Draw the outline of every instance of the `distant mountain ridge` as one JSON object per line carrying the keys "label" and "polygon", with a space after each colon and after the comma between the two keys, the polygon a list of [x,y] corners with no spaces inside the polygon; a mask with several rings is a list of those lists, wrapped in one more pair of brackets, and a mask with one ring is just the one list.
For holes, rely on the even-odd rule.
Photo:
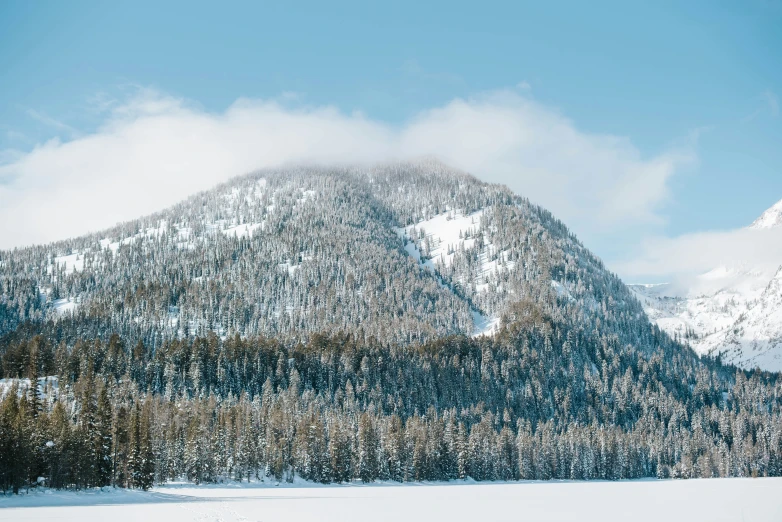
{"label": "distant mountain ridge", "polygon": [[[749,260],[742,265],[729,267],[721,266],[697,277],[688,293],[674,290],[668,285],[631,285],[632,290],[642,302],[650,319],[671,335],[687,342],[699,353],[713,356],[720,355],[723,360],[748,368],[759,367],[764,370],[782,371],[782,293],[779,280],[782,275],[782,267],[770,273],[752,266]],[[760,231],[782,227],[782,200],[768,209],[747,228]]]}
{"label": "distant mountain ridge", "polygon": [[767,229],[782,226],[782,200],[781,200],[768,209],[757,219],[750,225],[750,228],[757,229]]}

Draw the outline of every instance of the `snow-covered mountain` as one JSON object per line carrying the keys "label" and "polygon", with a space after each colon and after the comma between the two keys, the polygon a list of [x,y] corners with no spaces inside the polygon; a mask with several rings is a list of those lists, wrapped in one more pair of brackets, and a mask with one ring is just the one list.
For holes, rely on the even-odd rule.
{"label": "snow-covered mountain", "polygon": [[[651,324],[634,294],[548,212],[506,189],[430,161],[343,168],[292,168],[264,171],[235,179],[156,214],[88,236],[0,253],[0,411],[0,449],[0,456],[0,490],[44,478],[55,487],[93,487],[113,483],[135,487],[185,477],[197,483],[265,477],[319,482],[443,480],[622,479],[651,477],[779,475],[782,401],[777,382],[699,357]],[[773,326],[774,316],[747,324],[760,331]],[[782,300],[779,286],[765,294],[771,306]]]}
{"label": "snow-covered mountain", "polygon": [[[749,260],[741,265],[718,267],[691,280],[686,284],[630,285],[632,290],[641,301],[649,318],[671,335],[687,342],[699,353],[713,356],[720,355],[723,360],[748,368],[758,367],[771,371],[782,371],[782,290],[780,286],[782,267],[772,270],[756,266]],[[758,231],[782,227],[782,200],[766,211],[747,228]]]}
{"label": "snow-covered mountain", "polygon": [[756,220],[750,225],[750,228],[755,229],[767,229],[782,226],[782,200],[781,200],[767,210]]}
{"label": "snow-covered mountain", "polygon": [[154,344],[162,340],[205,335],[212,330],[222,337],[237,335],[300,339],[314,333],[348,333],[399,343],[420,342],[452,334],[483,335],[498,331],[505,317],[525,313],[514,308],[518,302],[536,301],[554,316],[583,314],[583,324],[628,316],[643,321],[643,312],[624,285],[552,215],[499,185],[486,184],[433,160],[357,168],[296,168],[261,172],[238,178],[159,213],[87,236],[0,254],[0,335],[27,323],[48,325],[58,336],[68,329],[99,336],[111,331]]}

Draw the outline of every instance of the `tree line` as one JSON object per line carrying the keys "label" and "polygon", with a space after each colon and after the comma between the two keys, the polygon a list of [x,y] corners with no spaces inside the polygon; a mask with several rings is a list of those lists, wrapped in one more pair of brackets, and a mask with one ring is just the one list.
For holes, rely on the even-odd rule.
{"label": "tree line", "polygon": [[[140,343],[127,344],[116,334],[107,342],[94,339],[56,345],[40,336],[4,346],[2,373],[10,380],[0,406],[0,488],[13,491],[42,481],[54,487],[77,488],[107,485],[145,488],[175,478],[203,482],[258,479],[292,480],[296,476],[319,482],[451,480],[469,477],[478,480],[614,479],[648,477],[773,476],[782,474],[782,390],[778,376],[726,367],[675,348],[663,334],[655,351],[643,352],[586,331],[575,331],[548,319],[509,327],[494,338],[451,337],[419,345],[391,346],[346,335],[314,335],[307,343],[287,344],[277,340],[208,337],[166,342],[153,352]],[[42,380],[40,375],[55,375],[59,378]]]}

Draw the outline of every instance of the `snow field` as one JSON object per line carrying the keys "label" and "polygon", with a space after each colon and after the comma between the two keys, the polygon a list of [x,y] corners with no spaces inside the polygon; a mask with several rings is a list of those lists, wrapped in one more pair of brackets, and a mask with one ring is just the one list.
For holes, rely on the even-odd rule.
{"label": "snow field", "polygon": [[111,520],[115,522],[136,521],[288,521],[390,522],[445,521],[544,521],[623,522],[727,521],[778,522],[782,519],[782,478],[769,479],[723,479],[603,482],[460,483],[403,486],[395,484],[321,486],[312,484],[208,486],[174,485],[159,487],[150,492],[122,491],[55,492],[0,498],[0,520],[28,521],[37,520],[73,520],[84,522]]}

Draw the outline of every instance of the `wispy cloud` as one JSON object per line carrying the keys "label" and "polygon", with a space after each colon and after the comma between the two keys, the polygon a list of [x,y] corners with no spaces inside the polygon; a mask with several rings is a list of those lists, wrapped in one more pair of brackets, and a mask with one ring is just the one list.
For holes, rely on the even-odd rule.
{"label": "wispy cloud", "polygon": [[425,68],[415,59],[409,59],[404,62],[400,68],[401,72],[408,77],[423,81],[454,85],[464,83],[464,79],[459,75],[447,72],[435,71]]}
{"label": "wispy cloud", "polygon": [[328,164],[363,163],[431,155],[488,181],[501,183],[553,211],[582,236],[602,236],[634,224],[658,223],[661,219],[657,207],[668,198],[668,181],[695,155],[686,147],[680,147],[646,158],[627,138],[583,132],[559,112],[508,89],[455,100],[423,112],[403,125],[390,125],[359,114],[346,114],[331,106],[305,107],[273,100],[239,99],[223,112],[206,112],[193,102],[144,89],[122,103],[112,104],[102,125],[95,132],[64,141],[52,139],[0,167],[0,177],[13,181],[0,187],[0,248],[44,242],[96,230],[164,208],[195,192],[206,189],[230,177],[257,169],[301,162]]}
{"label": "wispy cloud", "polygon": [[6,138],[9,140],[16,141],[27,141],[28,137],[23,133],[18,131],[13,130],[9,130],[4,134],[6,134]]}
{"label": "wispy cloud", "polygon": [[759,106],[753,111],[742,119],[742,123],[747,123],[753,120],[763,114],[767,114],[775,119],[779,114],[779,102],[775,93],[770,90],[766,90],[757,97],[757,102]]}
{"label": "wispy cloud", "polygon": [[100,91],[88,97],[87,102],[87,110],[94,114],[104,114],[110,111],[119,104],[118,100],[113,96],[107,92],[103,91]]}
{"label": "wispy cloud", "polygon": [[749,270],[761,274],[768,279],[776,272],[782,262],[782,228],[764,229],[741,228],[733,230],[715,231],[687,234],[671,238],[667,237],[648,237],[643,241],[639,250],[624,260],[614,264],[614,268],[629,282],[669,281],[678,283],[681,290],[692,290],[697,276],[720,267],[739,273]]}
{"label": "wispy cloud", "polygon": [[[24,157],[25,153],[17,149],[9,148],[0,150],[0,167],[7,164],[11,164],[18,161]],[[10,173],[6,173],[4,177],[0,168],[0,183],[5,182],[7,183],[11,178]]]}
{"label": "wispy cloud", "polygon": [[778,99],[774,93],[770,90],[766,90],[762,95],[763,98],[767,104],[770,112],[773,117],[778,116],[779,112],[779,104]]}
{"label": "wispy cloud", "polygon": [[28,109],[27,112],[28,116],[45,125],[66,133],[70,137],[74,138],[80,136],[81,133],[75,128],[61,121],[51,117],[42,111],[32,109]]}

